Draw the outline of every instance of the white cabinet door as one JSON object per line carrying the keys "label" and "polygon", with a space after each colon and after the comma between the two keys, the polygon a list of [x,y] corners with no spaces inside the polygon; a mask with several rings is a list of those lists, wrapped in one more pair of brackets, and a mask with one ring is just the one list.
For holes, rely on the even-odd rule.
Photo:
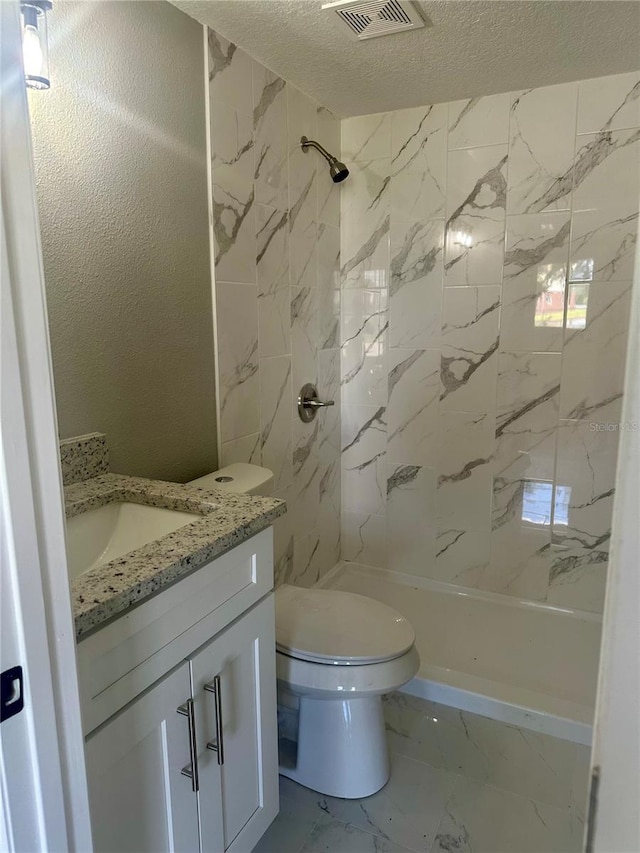
{"label": "white cabinet door", "polygon": [[191,779],[181,773],[183,769],[191,771],[189,717],[183,714],[191,697],[189,666],[186,662],[108,722],[86,741],[85,747],[95,853],[119,853],[124,850],[133,853],[160,853],[164,851],[195,853],[199,850],[197,798]]}
{"label": "white cabinet door", "polygon": [[252,849],[278,812],[278,782],[274,612],[273,595],[270,595],[194,655],[191,661],[193,694],[196,710],[199,752],[201,850],[205,853],[246,853]]}

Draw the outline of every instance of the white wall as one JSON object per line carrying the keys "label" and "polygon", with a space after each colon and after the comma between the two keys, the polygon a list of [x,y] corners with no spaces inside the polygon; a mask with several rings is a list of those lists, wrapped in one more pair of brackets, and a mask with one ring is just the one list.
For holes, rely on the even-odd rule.
{"label": "white wall", "polygon": [[65,2],[56,5],[49,15],[51,90],[31,93],[30,101],[59,425],[61,438],[97,431],[107,432],[113,469],[117,472],[183,481],[214,469],[217,464],[213,335],[207,199],[206,130],[202,27],[166,2]]}

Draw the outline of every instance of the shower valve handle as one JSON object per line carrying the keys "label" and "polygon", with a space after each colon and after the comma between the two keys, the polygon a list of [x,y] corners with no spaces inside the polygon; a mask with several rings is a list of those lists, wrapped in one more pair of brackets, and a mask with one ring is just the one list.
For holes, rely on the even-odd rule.
{"label": "shower valve handle", "polygon": [[312,400],[308,400],[302,403],[305,408],[310,408],[315,409],[325,407],[334,406],[336,402],[332,400],[328,401]]}
{"label": "shower valve handle", "polygon": [[335,401],[331,400],[327,401],[323,401],[319,399],[316,386],[311,383],[307,383],[303,387],[300,392],[298,399],[298,411],[300,419],[305,423],[309,423],[315,419],[318,409],[335,405]]}

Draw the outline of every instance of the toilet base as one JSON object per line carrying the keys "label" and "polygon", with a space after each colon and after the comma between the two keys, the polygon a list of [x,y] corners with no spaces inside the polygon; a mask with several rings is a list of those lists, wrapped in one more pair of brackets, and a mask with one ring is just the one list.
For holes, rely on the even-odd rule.
{"label": "toilet base", "polygon": [[326,699],[303,696],[299,697],[299,715],[297,757],[295,768],[280,766],[280,773],[304,786],[321,793],[341,798],[357,799],[369,796],[381,789],[389,779],[390,767],[383,716],[381,695],[349,699]]}

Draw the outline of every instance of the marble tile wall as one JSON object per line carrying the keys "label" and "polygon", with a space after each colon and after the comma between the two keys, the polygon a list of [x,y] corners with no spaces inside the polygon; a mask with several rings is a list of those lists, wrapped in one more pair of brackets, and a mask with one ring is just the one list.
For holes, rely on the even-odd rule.
{"label": "marble tile wall", "polygon": [[[314,151],[302,152],[299,143],[302,134],[320,141],[329,151],[340,151],[340,124],[337,118],[210,29],[208,39],[212,192],[219,383],[220,427],[222,439],[221,466],[240,461],[261,464],[275,471],[275,496],[288,500],[288,515],[276,523],[276,580],[309,586],[337,562],[340,555],[341,471],[340,466],[340,186],[332,184],[325,161]],[[338,402],[335,408],[321,411],[313,424],[302,424],[295,408],[299,389],[306,382],[316,382],[321,396]]]}
{"label": "marble tile wall", "polygon": [[341,196],[341,324],[343,557],[409,574],[592,611],[603,607],[621,406],[629,303],[638,218],[640,143],[640,72],[342,120],[342,158],[352,170]]}

